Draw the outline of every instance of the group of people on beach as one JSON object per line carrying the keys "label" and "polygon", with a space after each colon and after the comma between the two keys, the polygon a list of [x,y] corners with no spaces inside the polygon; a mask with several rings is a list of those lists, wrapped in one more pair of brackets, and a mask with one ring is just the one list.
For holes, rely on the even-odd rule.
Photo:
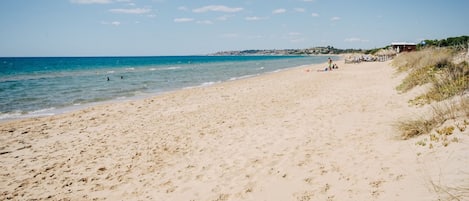
{"label": "group of people on beach", "polygon": [[328,67],[327,67],[323,70],[318,70],[318,72],[332,71],[333,69],[337,69],[339,68],[337,64],[333,63],[332,59],[329,57],[328,60]]}
{"label": "group of people on beach", "polygon": [[[331,71],[333,70],[331,69],[338,69],[339,68],[337,64],[334,63],[333,65],[332,60],[329,56],[328,61],[328,70]],[[327,71],[327,69],[324,70]]]}
{"label": "group of people on beach", "polygon": [[[328,67],[325,67],[327,68],[317,70],[317,72],[321,72],[332,71],[334,69],[339,69],[339,66],[337,64],[333,63],[332,59],[329,56],[328,61]],[[309,72],[310,72],[310,69],[307,69],[304,71]]]}

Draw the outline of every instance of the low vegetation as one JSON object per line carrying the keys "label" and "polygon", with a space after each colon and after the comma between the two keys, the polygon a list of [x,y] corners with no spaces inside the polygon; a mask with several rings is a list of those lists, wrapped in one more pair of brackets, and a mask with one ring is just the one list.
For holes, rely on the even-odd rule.
{"label": "low vegetation", "polygon": [[448,120],[464,119],[469,119],[469,65],[466,60],[458,63],[456,63],[454,58],[462,52],[468,50],[459,50],[452,48],[441,48],[429,47],[416,52],[404,53],[400,55],[393,60],[393,64],[397,69],[398,72],[406,72],[407,74],[402,83],[396,89],[401,92],[406,92],[418,86],[426,85],[427,89],[426,92],[409,101],[413,105],[420,105],[432,104],[432,111],[430,115],[426,115],[415,119],[400,121],[397,125],[402,132],[402,138],[406,139],[423,134],[427,134],[444,124]]}
{"label": "low vegetation", "polygon": [[438,47],[449,47],[455,49],[460,49],[458,50],[464,49],[466,48],[468,43],[469,43],[469,36],[460,36],[458,37],[450,37],[445,39],[437,40],[427,40],[421,41],[423,42],[418,45],[418,48],[424,48],[429,46]]}
{"label": "low vegetation", "polygon": [[430,84],[430,88],[427,93],[421,95],[410,101],[418,105],[426,104],[432,101],[441,101],[457,95],[463,95],[469,88],[469,65],[466,61],[456,64],[452,60],[457,53],[453,50],[442,48],[429,48],[425,50],[403,54],[393,60],[393,65],[396,66],[399,72],[408,72],[408,76],[406,76],[401,84],[396,89],[402,92],[406,92],[417,86],[421,86],[426,84]]}
{"label": "low vegetation", "polygon": [[430,114],[426,115],[421,115],[420,117],[412,119],[406,119],[402,121],[397,122],[397,127],[401,132],[401,137],[404,139],[408,139],[420,135],[425,134],[429,134],[433,130],[440,134],[445,133],[445,129],[435,129],[442,125],[449,120],[453,120],[455,125],[456,126],[448,126],[451,128],[458,128],[458,130],[462,132],[465,131],[467,126],[469,126],[469,120],[465,120],[469,118],[469,97],[458,97],[456,99],[442,103],[435,104],[431,108]]}

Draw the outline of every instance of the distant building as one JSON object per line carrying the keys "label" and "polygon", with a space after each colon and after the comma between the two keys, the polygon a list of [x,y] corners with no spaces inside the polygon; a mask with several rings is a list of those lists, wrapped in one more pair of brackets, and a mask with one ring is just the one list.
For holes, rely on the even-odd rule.
{"label": "distant building", "polygon": [[396,51],[397,53],[404,52],[410,52],[416,50],[417,45],[416,43],[398,42],[393,42],[395,43],[391,43],[392,49]]}

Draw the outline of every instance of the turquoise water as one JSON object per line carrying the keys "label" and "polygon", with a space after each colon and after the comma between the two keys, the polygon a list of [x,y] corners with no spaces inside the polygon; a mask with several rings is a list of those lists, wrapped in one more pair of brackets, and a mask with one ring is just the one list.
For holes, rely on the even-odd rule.
{"label": "turquoise water", "polygon": [[234,80],[303,65],[321,63],[326,62],[328,57],[324,56],[206,56],[163,56],[161,57],[73,57],[41,58],[0,58],[0,120],[55,114],[60,110],[105,101],[116,100],[123,100],[157,94],[184,88],[209,85],[230,80]]}

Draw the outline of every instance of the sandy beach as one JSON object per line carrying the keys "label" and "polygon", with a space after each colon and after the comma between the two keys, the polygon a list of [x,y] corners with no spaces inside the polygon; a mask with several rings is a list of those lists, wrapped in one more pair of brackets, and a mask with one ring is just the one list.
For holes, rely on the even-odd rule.
{"label": "sandy beach", "polygon": [[345,64],[339,60],[340,69],[329,72],[316,72],[326,64],[301,67],[245,79],[217,84],[212,86],[180,90],[147,99],[99,105],[82,110],[54,116],[0,123],[0,200],[148,200],[177,201],[242,200],[271,201],[300,200],[451,200],[456,194],[460,200],[468,200],[469,178],[469,129],[454,134],[459,140],[447,146],[436,146],[432,149],[417,145],[425,136],[402,141],[394,125],[400,119],[411,117],[423,109],[410,106],[407,101],[418,94],[418,89],[401,95],[395,89],[404,76],[396,73],[389,61],[354,64]]}

